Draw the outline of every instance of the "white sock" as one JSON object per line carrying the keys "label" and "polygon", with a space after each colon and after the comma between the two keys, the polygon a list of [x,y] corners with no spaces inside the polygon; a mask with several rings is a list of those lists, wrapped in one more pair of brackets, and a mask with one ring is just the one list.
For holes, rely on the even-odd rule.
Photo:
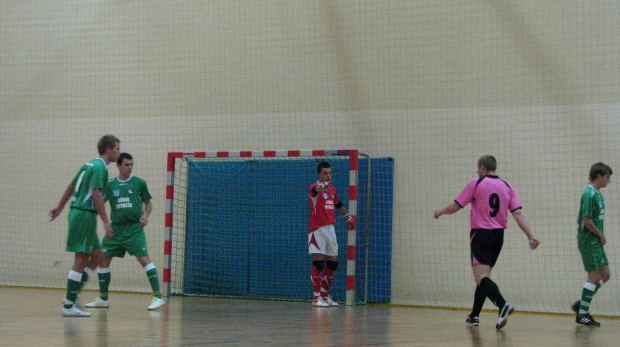
{"label": "white sock", "polygon": [[82,277],[82,273],[74,271],[75,270],[70,270],[68,277],[68,279],[78,282],[81,282]]}

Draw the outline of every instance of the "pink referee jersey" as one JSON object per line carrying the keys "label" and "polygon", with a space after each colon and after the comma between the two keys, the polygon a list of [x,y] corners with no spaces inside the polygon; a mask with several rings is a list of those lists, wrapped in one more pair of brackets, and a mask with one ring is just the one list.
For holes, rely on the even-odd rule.
{"label": "pink referee jersey", "polygon": [[315,196],[312,195],[312,189],[320,183],[317,181],[310,186],[308,192],[308,196],[311,213],[308,232],[310,233],[323,226],[328,225],[332,225],[336,223],[335,214],[335,206],[339,201],[338,195],[334,186],[330,184],[327,190],[319,193]]}
{"label": "pink referee jersey", "polygon": [[507,225],[508,211],[512,212],[522,207],[515,191],[510,185],[497,176],[488,175],[481,178],[471,180],[455,200],[461,207],[465,207],[470,202],[471,206],[470,224],[472,229],[506,229]]}

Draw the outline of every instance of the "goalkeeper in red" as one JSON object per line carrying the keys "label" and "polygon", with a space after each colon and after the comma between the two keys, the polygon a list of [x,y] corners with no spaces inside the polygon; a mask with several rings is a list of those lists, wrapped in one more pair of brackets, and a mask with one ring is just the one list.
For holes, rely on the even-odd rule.
{"label": "goalkeeper in red", "polygon": [[312,305],[318,307],[339,306],[329,297],[329,291],[334,274],[338,267],[338,245],[334,226],[336,222],[335,215],[335,208],[339,211],[343,217],[349,230],[355,229],[355,218],[349,215],[347,210],[339,199],[335,187],[331,184],[332,168],[328,162],[322,161],[317,166],[318,180],[309,187],[308,194],[311,215],[309,225],[308,244],[309,252],[313,259],[311,273],[312,287],[314,295]]}
{"label": "goalkeeper in red", "polygon": [[152,210],[151,197],[145,180],[132,175],[133,165],[133,157],[127,153],[121,153],[117,161],[119,175],[109,181],[105,192],[105,200],[110,202],[111,212],[111,224],[113,231],[113,238],[104,238],[101,244],[103,251],[104,258],[99,264],[89,263],[89,268],[94,269],[98,264],[99,268],[98,273],[100,292],[100,296],[84,306],[91,308],[109,308],[108,292],[111,276],[109,267],[113,257],[123,258],[127,252],[136,258],[144,269],[153,291],[154,296],[147,310],[156,310],[165,304],[160,291],[158,272],[148,255],[147,244],[144,228],[148,223],[148,218]]}

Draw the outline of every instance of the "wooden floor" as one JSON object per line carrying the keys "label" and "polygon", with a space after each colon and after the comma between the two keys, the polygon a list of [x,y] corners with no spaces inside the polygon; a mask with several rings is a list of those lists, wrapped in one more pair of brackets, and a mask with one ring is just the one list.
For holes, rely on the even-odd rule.
{"label": "wooden floor", "polygon": [[[601,328],[592,328],[574,324],[574,316],[567,316],[514,313],[505,328],[499,331],[495,329],[496,313],[483,311],[480,327],[469,327],[463,322],[467,312],[458,310],[430,309],[404,307],[366,306],[327,308],[313,308],[309,302],[293,302],[189,297],[171,297],[159,311],[146,311],[152,297],[145,295],[111,293],[110,309],[86,309],[94,314],[88,318],[61,317],[61,302],[64,292],[59,290],[0,288],[0,346],[326,346],[598,346],[620,346],[620,319],[600,319]],[[98,293],[88,292],[81,295],[81,300],[86,302],[96,297]]]}

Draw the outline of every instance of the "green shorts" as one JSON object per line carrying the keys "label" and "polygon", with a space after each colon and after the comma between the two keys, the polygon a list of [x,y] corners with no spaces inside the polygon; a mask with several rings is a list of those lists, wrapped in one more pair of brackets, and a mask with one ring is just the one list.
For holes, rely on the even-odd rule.
{"label": "green shorts", "polygon": [[148,254],[146,237],[145,236],[144,230],[139,223],[134,223],[130,224],[112,224],[114,235],[112,239],[108,239],[104,237],[101,245],[103,249],[105,257],[114,257],[123,258],[126,252],[133,256],[138,257],[147,256]]}
{"label": "green shorts", "polygon": [[578,234],[578,246],[582,259],[585,271],[588,272],[594,271],[602,269],[610,263],[607,258],[602,244],[597,236],[591,233],[584,233],[582,232]]}
{"label": "green shorts", "polygon": [[97,223],[96,219],[97,215],[95,212],[72,208],[69,213],[68,222],[68,232],[66,242],[66,252],[82,252],[90,254],[93,249],[101,248],[99,240],[96,231],[97,227]]}

